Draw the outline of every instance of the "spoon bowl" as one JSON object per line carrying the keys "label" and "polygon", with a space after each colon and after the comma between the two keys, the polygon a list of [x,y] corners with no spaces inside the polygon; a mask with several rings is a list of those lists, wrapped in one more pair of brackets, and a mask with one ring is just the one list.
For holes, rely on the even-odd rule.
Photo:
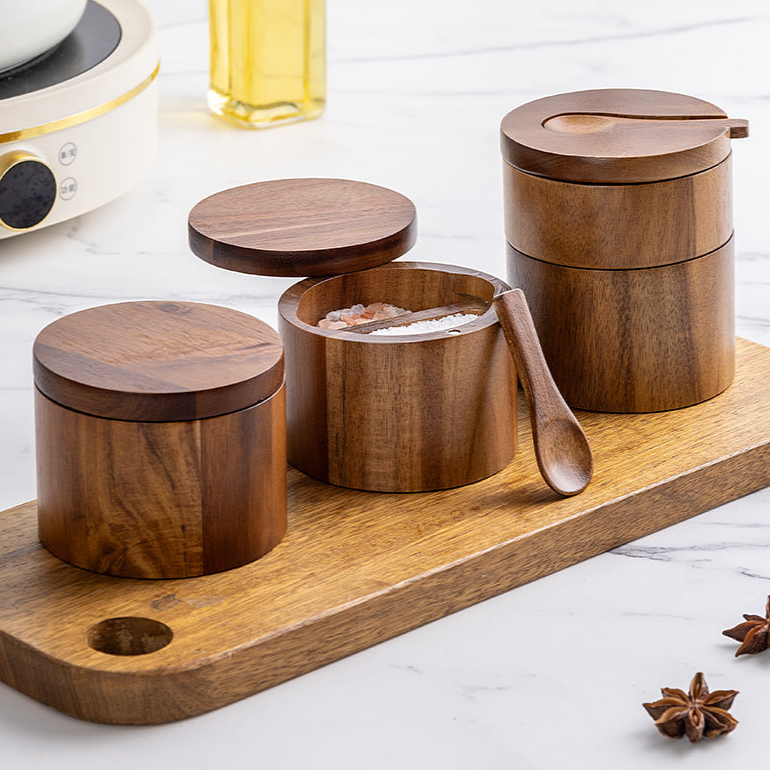
{"label": "spoon bowl", "polygon": [[580,426],[566,419],[557,419],[549,423],[546,427],[538,429],[533,428],[536,456],[541,474],[550,486],[561,495],[570,496],[577,494],[585,489],[592,477],[593,460],[591,450],[585,435]]}

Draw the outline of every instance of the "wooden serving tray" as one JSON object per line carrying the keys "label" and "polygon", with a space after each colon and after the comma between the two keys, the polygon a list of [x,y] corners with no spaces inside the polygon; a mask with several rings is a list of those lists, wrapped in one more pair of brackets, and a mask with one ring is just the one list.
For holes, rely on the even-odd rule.
{"label": "wooden serving tray", "polygon": [[[82,571],[55,558],[38,543],[33,501],[0,514],[0,679],[14,688],[67,714],[96,722],[142,724],[172,721],[212,710],[438,618],[770,484],[770,349],[739,339],[736,381],[725,393],[704,404],[672,412],[634,415],[578,414],[594,449],[596,471],[590,487],[578,497],[559,499],[538,476],[524,410],[517,459],[491,479],[454,490],[403,495],[360,492],[326,485],[289,469],[289,532],[281,544],[256,563],[221,574],[179,580],[143,580],[109,577]],[[160,623],[173,630],[173,641],[148,654],[106,654],[90,647],[136,652],[156,645]],[[90,629],[104,620],[129,617],[117,622],[98,633]]]}

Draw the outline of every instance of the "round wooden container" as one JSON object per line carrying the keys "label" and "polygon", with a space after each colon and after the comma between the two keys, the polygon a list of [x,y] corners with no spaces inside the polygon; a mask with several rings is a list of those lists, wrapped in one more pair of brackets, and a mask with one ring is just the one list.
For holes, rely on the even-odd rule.
{"label": "round wooden container", "polygon": [[[322,481],[353,488],[389,492],[412,492],[460,486],[490,476],[510,463],[516,448],[516,372],[491,302],[495,294],[509,288],[498,279],[469,269],[429,263],[387,263],[408,251],[415,239],[415,208],[409,200],[390,190],[359,182],[309,179],[259,183],[219,193],[199,203],[189,215],[190,246],[196,255],[218,266],[249,273],[314,276],[290,287],[279,300],[279,322],[286,358],[288,459],[296,468]],[[475,313],[479,317],[456,329],[394,337],[321,329],[315,325],[328,311],[373,302],[390,302],[426,318],[447,315],[449,310]]]}
{"label": "round wooden container", "polygon": [[496,278],[468,269],[439,264],[402,262],[343,276],[307,279],[291,287],[279,300],[280,328],[285,347],[288,397],[288,461],[312,477],[343,486],[374,491],[411,492],[455,487],[483,479],[507,466],[516,449],[516,373],[492,305],[476,319],[454,329],[392,337],[320,329],[315,325],[327,312],[356,303],[386,302],[416,311],[450,305],[466,294],[491,302],[494,295],[509,288]]}
{"label": "round wooden container", "polygon": [[549,366],[561,393],[572,407],[609,412],[649,412],[683,407],[711,398],[730,385],[734,371],[733,244],[730,139],[747,135],[746,121],[729,119],[718,107],[690,96],[656,91],[610,89],[562,94],[531,102],[509,113],[501,123],[501,143],[504,160],[504,198],[509,281],[525,291]]}
{"label": "round wooden container", "polygon": [[97,307],[66,316],[43,329],[34,343],[34,355],[39,535],[43,544],[61,559],[94,572],[134,578],[179,578],[212,573],[243,565],[267,553],[281,540],[286,528],[285,400],[283,382],[283,354],[279,336],[265,324],[246,314],[212,305],[171,302],[131,302]]}

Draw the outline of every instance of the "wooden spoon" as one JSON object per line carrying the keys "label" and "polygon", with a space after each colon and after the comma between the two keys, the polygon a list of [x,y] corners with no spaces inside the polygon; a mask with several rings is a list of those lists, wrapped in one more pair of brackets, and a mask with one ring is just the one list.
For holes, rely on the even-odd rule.
{"label": "wooden spoon", "polygon": [[514,289],[495,297],[494,304],[499,321],[514,359],[523,388],[528,401],[537,464],[544,479],[553,490],[564,496],[571,496],[582,492],[588,484],[593,474],[593,457],[585,434],[555,385],[544,357],[524,294],[520,289]]}

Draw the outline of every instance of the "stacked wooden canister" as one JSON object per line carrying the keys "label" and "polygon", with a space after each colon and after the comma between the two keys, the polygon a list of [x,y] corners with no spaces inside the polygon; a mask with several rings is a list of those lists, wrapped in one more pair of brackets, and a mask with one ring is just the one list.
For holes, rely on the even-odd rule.
{"label": "stacked wooden canister", "polygon": [[733,239],[730,139],[747,135],[746,121],[729,119],[719,107],[688,96],[668,92],[612,89],[559,94],[525,104],[506,115],[501,126],[509,283],[525,290],[552,375],[568,403],[573,407],[607,412],[647,412],[688,406],[713,397],[729,386],[734,376]]}

